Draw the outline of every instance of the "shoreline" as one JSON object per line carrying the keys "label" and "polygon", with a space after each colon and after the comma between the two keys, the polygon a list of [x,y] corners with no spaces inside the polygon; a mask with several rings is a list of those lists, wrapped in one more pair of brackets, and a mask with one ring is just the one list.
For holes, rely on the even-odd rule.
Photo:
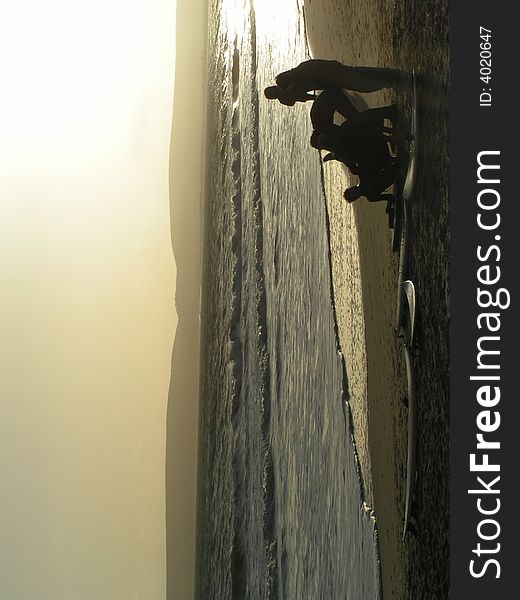
{"label": "shoreline", "polygon": [[[402,553],[400,505],[395,500],[402,495],[399,483],[398,462],[400,445],[395,437],[397,415],[395,409],[404,394],[404,378],[397,380],[394,373],[404,371],[398,340],[394,336],[393,325],[397,287],[397,256],[391,252],[391,236],[383,203],[376,205],[363,201],[354,206],[346,204],[342,196],[343,189],[348,185],[348,178],[340,166],[329,163],[330,167],[325,172],[327,202],[331,218],[331,234],[333,285],[341,349],[346,360],[355,441],[358,454],[367,504],[373,508],[376,516],[385,596],[400,594],[405,582],[405,572]],[[356,346],[361,334],[365,341],[364,347]],[[358,246],[351,245],[353,229]]]}
{"label": "shoreline", "polygon": [[[399,346],[393,332],[393,325],[397,287],[397,259],[391,248],[391,236],[384,203],[369,203],[365,198],[349,205],[343,198],[343,190],[351,184],[340,163],[329,162],[324,167],[325,188],[331,224],[331,239],[334,298],[337,313],[340,342],[347,365],[354,431],[367,503],[373,508],[376,518],[384,598],[404,597],[407,576],[403,548],[400,504],[397,500],[402,494],[398,470],[400,442],[395,439],[396,425],[396,406],[401,400],[403,387],[394,374],[404,372]],[[349,18],[349,7],[337,3],[316,0],[305,5],[306,30],[313,57],[339,60],[352,65],[390,65],[390,54],[379,55],[380,49],[392,47],[390,43],[380,44],[379,22],[368,20],[370,30],[363,29],[363,45],[355,56],[342,38],[348,38],[345,32],[351,30],[352,22]],[[393,98],[387,90],[363,96],[373,106],[390,104]],[[354,340],[364,339],[364,347],[359,347]]]}
{"label": "shoreline", "polygon": [[[329,162],[323,167],[331,227],[333,285],[341,346],[347,363],[355,437],[368,499],[372,496],[377,525],[384,598],[408,599],[449,596],[449,542],[450,522],[449,499],[449,352],[449,129],[449,4],[443,0],[433,0],[419,4],[416,0],[406,0],[398,5],[389,5],[380,0],[305,0],[306,33],[314,58],[336,59],[348,65],[392,67],[417,72],[422,80],[420,103],[421,147],[418,182],[410,208],[410,221],[414,230],[410,239],[408,274],[417,287],[422,355],[414,362],[418,397],[418,463],[415,496],[418,503],[416,536],[409,535],[402,541],[402,525],[406,480],[407,410],[402,401],[405,394],[406,374],[401,344],[393,334],[397,293],[398,254],[393,254],[384,203],[368,203],[364,198],[348,206],[341,195],[349,181],[339,165]],[[403,95],[387,91],[363,95],[372,106],[406,101]],[[363,348],[358,348],[353,339],[364,339]]]}

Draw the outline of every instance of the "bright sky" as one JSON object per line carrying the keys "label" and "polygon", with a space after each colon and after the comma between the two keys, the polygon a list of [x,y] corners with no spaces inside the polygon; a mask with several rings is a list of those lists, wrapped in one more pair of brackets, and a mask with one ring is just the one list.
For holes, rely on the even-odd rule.
{"label": "bright sky", "polygon": [[0,427],[0,597],[4,600],[152,600],[166,598],[165,470],[166,420],[172,347],[177,320],[174,304],[176,269],[170,237],[169,161],[175,63],[175,0],[23,0],[3,5],[0,20],[0,66],[2,94],[0,101]]}

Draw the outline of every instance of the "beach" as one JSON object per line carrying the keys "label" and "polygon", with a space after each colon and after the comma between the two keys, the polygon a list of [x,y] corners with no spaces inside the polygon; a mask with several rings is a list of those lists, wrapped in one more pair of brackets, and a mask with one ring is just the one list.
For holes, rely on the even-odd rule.
{"label": "beach", "polygon": [[[201,332],[201,368],[198,477],[196,597],[307,598],[397,599],[447,598],[449,594],[448,417],[448,326],[449,318],[447,98],[448,65],[446,4],[387,5],[382,2],[279,2],[276,11],[267,3],[214,0],[209,6],[208,93]],[[308,102],[289,107],[265,99],[263,92],[279,73],[308,59],[309,51],[316,57],[336,59],[350,65],[387,66],[416,71],[421,82],[418,181],[409,209],[410,247],[408,276],[416,283],[421,354],[414,358],[418,408],[416,501],[416,535],[407,534],[402,542],[405,504],[408,413],[404,400],[406,378],[401,341],[394,336],[398,257],[391,249],[391,233],[384,205],[360,200],[348,206],[342,193],[349,184],[345,170],[332,162],[323,163],[308,143],[312,133]],[[384,90],[362,98],[369,107],[396,103],[404,117],[410,113],[411,89],[399,91]]]}
{"label": "beach", "polygon": [[[421,79],[420,116],[421,121],[419,176],[411,211],[412,233],[408,276],[414,280],[417,290],[422,332],[420,356],[415,359],[419,411],[417,495],[417,537],[409,533],[402,542],[402,525],[406,476],[407,412],[402,400],[405,394],[405,373],[401,342],[394,336],[398,256],[391,251],[391,237],[384,203],[374,204],[362,199],[349,206],[341,196],[349,181],[339,163],[324,164],[324,178],[331,229],[332,271],[335,303],[341,347],[346,360],[355,437],[367,503],[373,507],[377,518],[384,598],[447,598],[449,594],[449,502],[448,491],[449,365],[448,338],[449,310],[448,145],[447,120],[449,47],[448,42],[448,7],[444,2],[390,4],[376,1],[366,3],[311,0],[305,3],[306,30],[312,57],[334,59],[349,65],[393,67],[417,72]],[[405,93],[386,91],[367,95],[368,105],[377,106],[395,102],[405,108],[409,99]],[[352,346],[352,329],[364,333],[366,348]]]}

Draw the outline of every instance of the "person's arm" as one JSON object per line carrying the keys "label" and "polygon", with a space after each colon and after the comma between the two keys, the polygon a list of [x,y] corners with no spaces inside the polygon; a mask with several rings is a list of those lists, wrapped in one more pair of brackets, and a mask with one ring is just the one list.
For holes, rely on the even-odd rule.
{"label": "person's arm", "polygon": [[314,102],[310,112],[311,121],[315,130],[324,131],[334,126],[334,114],[337,112],[346,119],[349,124],[355,123],[359,121],[360,112],[355,108],[351,101],[343,92],[335,90],[325,90],[319,94]]}

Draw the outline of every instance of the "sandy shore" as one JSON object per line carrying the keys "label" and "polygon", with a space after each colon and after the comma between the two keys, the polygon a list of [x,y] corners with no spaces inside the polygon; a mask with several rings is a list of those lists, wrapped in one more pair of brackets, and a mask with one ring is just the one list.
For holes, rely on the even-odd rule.
{"label": "sandy shore", "polygon": [[[403,512],[399,500],[403,494],[401,464],[403,447],[405,428],[395,425],[400,412],[395,408],[400,404],[404,388],[404,378],[395,375],[404,372],[400,347],[393,334],[396,297],[397,258],[390,248],[391,235],[384,204],[370,204],[364,199],[348,206],[341,195],[349,182],[342,168],[336,163],[328,162],[325,166],[326,192],[331,220],[331,234],[334,288],[341,342],[347,363],[355,434],[368,503],[374,507],[378,527],[385,598],[404,598],[407,574],[401,538]],[[391,16],[382,14],[380,4],[371,1],[352,7],[353,2],[313,0],[305,3],[307,34],[313,57],[333,58],[350,65],[392,66],[392,47],[389,28],[384,25]],[[394,99],[390,91],[367,95],[367,101],[373,106],[389,104]],[[353,331],[364,335],[365,347],[352,347]],[[358,21],[351,16],[361,12]]]}
{"label": "sandy shore", "polygon": [[[348,65],[385,66],[417,71],[422,78],[420,175],[414,199],[411,218],[416,234],[411,238],[410,273],[419,291],[423,345],[420,360],[415,364],[419,398],[419,461],[416,495],[420,505],[417,537],[409,536],[402,543],[402,524],[404,505],[407,412],[403,404],[405,373],[402,349],[393,333],[397,292],[397,257],[390,249],[391,236],[384,205],[372,204],[363,199],[351,205],[346,204],[341,194],[349,182],[341,167],[331,161],[324,166],[327,201],[330,213],[334,292],[341,342],[347,365],[355,434],[368,503],[374,506],[379,536],[384,597],[397,599],[444,598],[449,596],[449,506],[448,485],[449,463],[449,358],[448,335],[449,312],[448,253],[449,236],[448,201],[449,177],[447,112],[448,108],[449,20],[447,3],[442,1],[419,3],[409,0],[397,5],[379,0],[305,0],[306,35],[314,57],[336,59]],[[371,106],[388,104],[396,100],[391,91],[365,95]],[[406,99],[397,96],[398,104]]]}

